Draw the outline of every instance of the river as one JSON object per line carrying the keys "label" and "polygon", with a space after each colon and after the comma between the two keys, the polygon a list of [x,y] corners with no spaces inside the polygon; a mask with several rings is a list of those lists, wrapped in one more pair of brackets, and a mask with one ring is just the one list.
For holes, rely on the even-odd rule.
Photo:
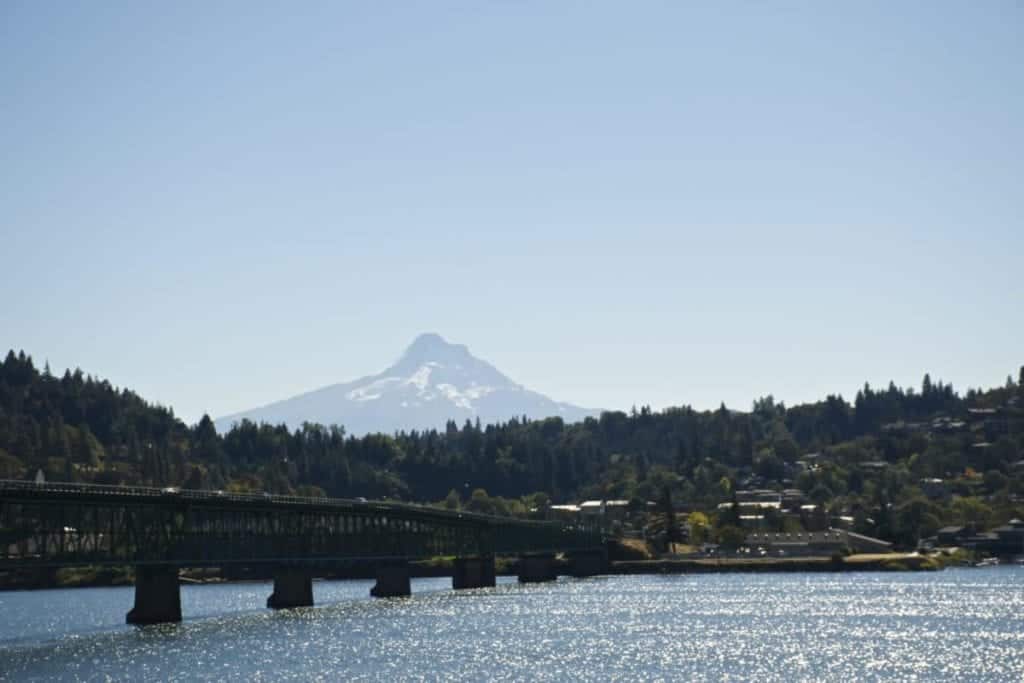
{"label": "river", "polygon": [[316,607],[275,612],[262,607],[270,591],[269,582],[182,586],[183,624],[141,628],[123,624],[133,598],[133,588],[97,588],[0,593],[0,680],[325,680],[601,681],[616,680],[1022,680],[1024,671],[1024,568],[1011,566],[986,569],[952,569],[937,573],[745,574],[601,577],[522,586],[501,576],[497,588],[452,592],[449,579],[414,579],[411,599],[368,599],[369,581],[315,582]]}

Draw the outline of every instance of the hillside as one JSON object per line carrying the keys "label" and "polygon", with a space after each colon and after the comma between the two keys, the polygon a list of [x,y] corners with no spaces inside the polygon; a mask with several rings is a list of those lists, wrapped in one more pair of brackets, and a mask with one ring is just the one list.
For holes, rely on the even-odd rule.
{"label": "hillside", "polygon": [[449,422],[445,429],[353,436],[336,426],[306,425],[296,430],[245,421],[221,436],[207,416],[189,428],[166,409],[76,371],[57,377],[36,368],[28,355],[9,353],[0,367],[0,477],[28,477],[41,468],[49,479],[306,493],[437,501],[447,497],[446,505],[518,514],[544,502],[594,498],[657,500],[667,488],[679,509],[704,510],[714,521],[719,503],[729,502],[740,488],[798,489],[827,513],[852,517],[856,530],[909,545],[947,523],[973,523],[983,528],[1024,514],[1024,385],[1009,379],[1004,387],[958,395],[951,386],[925,378],[920,390],[863,388],[852,404],[835,395],[817,403],[787,407],[768,397],[756,400],[751,411],[697,411],[684,406],[663,411],[607,412],[571,425],[558,417],[541,420],[514,419],[495,425]]}

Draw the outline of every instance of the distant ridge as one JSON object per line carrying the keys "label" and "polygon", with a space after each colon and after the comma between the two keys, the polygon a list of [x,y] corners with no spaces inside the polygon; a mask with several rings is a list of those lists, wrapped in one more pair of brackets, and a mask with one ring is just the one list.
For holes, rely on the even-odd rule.
{"label": "distant ridge", "polygon": [[216,420],[217,429],[224,433],[235,423],[244,419],[275,424],[285,423],[292,429],[306,422],[343,425],[348,433],[358,435],[375,432],[390,433],[400,430],[443,428],[449,419],[460,423],[478,418],[484,424],[503,422],[515,417],[541,418],[560,415],[566,422],[574,422],[601,412],[553,400],[514,382],[490,364],[472,355],[465,345],[450,343],[435,332],[417,336],[395,364],[380,373],[350,382],[331,385],[261,407],[222,417]]}

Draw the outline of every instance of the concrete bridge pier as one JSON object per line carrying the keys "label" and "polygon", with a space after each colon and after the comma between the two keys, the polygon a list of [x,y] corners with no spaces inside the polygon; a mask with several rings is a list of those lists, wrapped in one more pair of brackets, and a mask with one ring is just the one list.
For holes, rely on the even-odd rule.
{"label": "concrete bridge pier", "polygon": [[574,577],[586,577],[601,574],[607,572],[608,562],[607,552],[604,548],[595,550],[575,552],[568,555],[569,569],[570,575]]}
{"label": "concrete bridge pier", "polygon": [[126,614],[126,623],[140,625],[182,621],[180,597],[180,590],[177,567],[162,565],[144,565],[136,567],[135,578],[135,592],[134,607]]}
{"label": "concrete bridge pier", "polygon": [[554,554],[531,554],[521,556],[519,560],[518,582],[523,583],[533,583],[555,581],[557,576]]}
{"label": "concrete bridge pier", "polygon": [[301,569],[291,568],[280,568],[274,572],[274,591],[268,598],[266,603],[268,608],[277,609],[311,606],[313,605],[312,573]]}
{"label": "concrete bridge pier", "polygon": [[410,572],[408,562],[403,560],[380,565],[376,569],[376,585],[369,591],[372,597],[403,597],[411,595]]}
{"label": "concrete bridge pier", "polygon": [[487,587],[492,587],[496,586],[495,565],[494,556],[481,556],[479,557],[459,557],[455,559],[452,583],[454,590]]}

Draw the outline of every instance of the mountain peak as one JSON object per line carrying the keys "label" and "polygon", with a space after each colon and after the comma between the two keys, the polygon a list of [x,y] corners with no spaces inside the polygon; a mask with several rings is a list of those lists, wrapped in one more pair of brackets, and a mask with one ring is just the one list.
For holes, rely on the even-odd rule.
{"label": "mountain peak", "polygon": [[424,333],[417,336],[404,352],[397,364],[403,366],[410,364],[417,364],[425,362],[436,362],[443,363],[467,361],[472,358],[470,353],[465,345],[450,343],[437,333]]}
{"label": "mountain peak", "polygon": [[331,385],[255,409],[222,418],[216,422],[219,429],[225,429],[242,418],[274,424],[300,425],[304,422],[344,425],[349,433],[358,435],[370,432],[390,433],[399,430],[443,428],[450,419],[459,423],[470,418],[491,424],[526,415],[535,419],[558,415],[569,421],[582,419],[598,412],[555,401],[518,385],[487,362],[474,356],[465,345],[451,343],[435,332],[417,335],[394,365],[379,373],[348,383]]}
{"label": "mountain peak", "polygon": [[433,332],[421,333],[416,337],[407,349],[406,353],[416,350],[431,350],[453,346],[439,334]]}

